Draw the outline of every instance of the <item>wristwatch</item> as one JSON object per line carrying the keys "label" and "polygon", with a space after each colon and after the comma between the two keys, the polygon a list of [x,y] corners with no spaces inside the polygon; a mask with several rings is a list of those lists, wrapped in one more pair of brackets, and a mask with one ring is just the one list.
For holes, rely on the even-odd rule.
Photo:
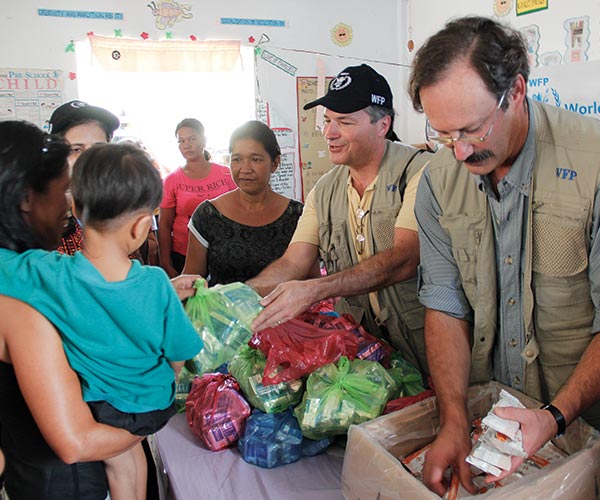
{"label": "wristwatch", "polygon": [[557,424],[558,430],[554,437],[557,438],[561,437],[565,433],[566,427],[566,422],[564,416],[560,410],[551,404],[546,404],[539,409],[546,410],[550,412],[555,420]]}

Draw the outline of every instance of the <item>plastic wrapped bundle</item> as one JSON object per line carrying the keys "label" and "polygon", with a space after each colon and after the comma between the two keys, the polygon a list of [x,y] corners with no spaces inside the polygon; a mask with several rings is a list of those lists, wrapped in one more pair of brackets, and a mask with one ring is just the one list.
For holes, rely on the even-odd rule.
{"label": "plastic wrapped bundle", "polygon": [[380,415],[396,384],[382,365],[376,362],[357,359],[350,361],[345,357],[341,357],[337,365],[331,364],[318,369],[308,377],[306,391],[301,404],[296,407],[295,412],[304,436],[315,439],[346,433],[351,424],[358,424],[374,418]]}
{"label": "plastic wrapped bundle", "polygon": [[250,331],[252,322],[263,308],[260,304],[261,296],[255,290],[241,282],[234,282],[223,285],[217,285],[212,287],[212,291],[226,297],[229,301],[238,321],[246,330]]}
{"label": "plastic wrapped bundle", "polygon": [[266,386],[261,383],[266,363],[266,359],[261,351],[246,346],[229,362],[228,369],[238,382],[244,394],[252,406],[266,413],[275,413],[283,411],[291,406],[295,406],[301,400],[303,388],[302,380],[297,380]]}
{"label": "plastic wrapped bundle", "polygon": [[292,319],[276,327],[265,329],[253,335],[249,345],[261,350],[266,356],[267,360],[262,381],[263,385],[270,385],[288,381],[296,380],[311,373],[318,368],[337,361],[342,356],[355,359],[359,343],[357,338],[351,333],[345,330],[329,329],[322,329],[298,319]]}
{"label": "plastic wrapped bundle", "polygon": [[366,331],[363,326],[356,322],[350,313],[341,315],[336,312],[307,312],[297,317],[301,320],[323,329],[331,329],[344,330],[353,334],[359,342],[356,357],[361,359],[380,362],[382,365],[387,367],[393,350],[391,346],[384,341],[375,337]]}
{"label": "plastic wrapped bundle", "polygon": [[201,439],[208,449],[215,451],[234,445],[243,433],[245,422],[251,411],[250,406],[240,393],[238,383],[232,376],[218,373],[213,373],[197,377],[192,382],[192,386],[186,402],[186,415],[188,423],[193,433]]}
{"label": "plastic wrapped bundle", "polygon": [[192,373],[183,366],[176,380],[175,401],[178,413],[185,413],[185,404],[188,395],[191,389],[191,384],[196,375]]}
{"label": "plastic wrapped bundle", "polygon": [[396,383],[396,389],[391,397],[394,399],[404,397],[415,396],[425,391],[422,376],[419,370],[401,357],[399,353],[393,353],[388,371]]}
{"label": "plastic wrapped bundle", "polygon": [[331,442],[330,438],[314,441],[303,437],[297,421],[291,409],[275,414],[266,414],[255,409],[247,421],[244,436],[239,440],[238,447],[243,458],[247,462],[265,468],[271,468],[294,462],[305,456],[313,456],[323,451]]}
{"label": "plastic wrapped bundle", "polygon": [[[185,367],[193,373],[200,374],[212,371],[223,363],[228,361],[248,342],[252,335],[248,325],[260,311],[261,307],[258,303],[259,297],[252,289],[241,283],[237,283],[209,288],[204,288],[204,280],[198,280],[194,285],[197,293],[187,300],[185,309],[194,326],[204,342],[204,348],[195,356],[191,359],[186,361]],[[248,305],[243,301],[248,298]]]}

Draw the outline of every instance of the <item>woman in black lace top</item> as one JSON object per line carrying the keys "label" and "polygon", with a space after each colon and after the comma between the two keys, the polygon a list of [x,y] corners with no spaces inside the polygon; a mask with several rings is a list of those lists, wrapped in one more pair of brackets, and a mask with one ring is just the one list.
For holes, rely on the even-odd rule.
{"label": "woman in black lace top", "polygon": [[208,278],[209,285],[222,284],[238,281],[245,281],[255,276],[270,263],[283,255],[293,234],[302,211],[302,204],[274,192],[270,185],[270,176],[279,166],[281,154],[275,135],[267,125],[258,121],[249,121],[234,131],[230,140],[231,166],[232,177],[238,188],[215,199],[201,203],[195,211],[189,223],[190,235],[186,260],[183,273],[199,274]]}

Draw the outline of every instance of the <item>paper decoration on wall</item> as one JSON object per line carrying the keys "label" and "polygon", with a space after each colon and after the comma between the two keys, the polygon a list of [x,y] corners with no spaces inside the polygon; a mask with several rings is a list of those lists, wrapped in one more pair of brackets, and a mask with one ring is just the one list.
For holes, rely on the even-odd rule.
{"label": "paper decoration on wall", "polygon": [[172,32],[168,31],[166,32],[165,33],[165,38],[168,39],[172,39]]}
{"label": "paper decoration on wall", "polygon": [[194,35],[190,35],[190,37],[189,37],[191,41],[197,41],[197,37]]}
{"label": "paper decoration on wall", "polygon": [[155,24],[158,29],[163,30],[167,28],[172,28],[176,22],[178,22],[194,17],[191,12],[192,6],[188,4],[182,4],[174,0],[157,0],[155,1],[151,1],[147,6],[151,9],[152,13],[155,17]]}
{"label": "paper decoration on wall", "polygon": [[539,59],[540,65],[545,66],[557,65],[562,63],[562,54],[556,50],[551,52],[547,52],[540,55]]}
{"label": "paper decoration on wall", "polygon": [[65,48],[65,52],[75,52],[75,45],[73,40],[71,40],[67,46]]}
{"label": "paper decoration on wall", "polygon": [[493,0],[493,6],[494,14],[498,17],[503,17],[509,14],[513,7],[514,1],[512,0]]}
{"label": "paper decoration on wall", "polygon": [[296,74],[297,68],[274,54],[264,49],[258,47],[254,50],[258,51],[261,58],[266,61],[285,72],[293,76]]}
{"label": "paper decoration on wall", "polygon": [[268,102],[262,99],[258,98],[256,100],[256,120],[260,121],[264,123],[270,127],[270,118],[269,107]]}
{"label": "paper decoration on wall", "polygon": [[588,59],[587,52],[590,46],[589,39],[590,34],[589,25],[589,16],[584,16],[582,17],[567,19],[564,23],[565,30],[567,31],[565,42],[567,48],[564,59],[567,63],[572,63],[585,61]]}
{"label": "paper decoration on wall", "polygon": [[548,8],[548,0],[516,0],[516,12],[517,16],[527,14]]}
{"label": "paper decoration on wall", "polygon": [[124,18],[122,12],[110,12],[88,11],[58,10],[46,9],[38,9],[38,16],[62,17],[69,18],[91,19],[98,20],[123,20]]}
{"label": "paper decoration on wall", "polygon": [[283,20],[269,19],[259,19],[237,18],[220,18],[220,24],[235,25],[247,25],[258,26],[281,27],[285,27],[287,22]]}
{"label": "paper decoration on wall", "polygon": [[75,80],[77,78],[77,74],[74,72],[69,72],[69,75],[68,76],[70,80]]}
{"label": "paper decoration on wall", "polygon": [[63,86],[63,71],[54,69],[10,68],[0,68],[0,88],[10,92],[0,92],[0,120],[13,119],[29,121],[46,130],[48,129],[47,121],[52,113],[62,102]]}
{"label": "paper decoration on wall", "polygon": [[114,29],[115,38],[116,37],[122,37],[122,29]]}
{"label": "paper decoration on wall", "polygon": [[149,34],[146,32],[142,32],[140,35],[141,38],[145,40],[147,40],[149,38]]}
{"label": "paper decoration on wall", "polygon": [[339,23],[330,30],[332,42],[342,47],[349,45],[352,41],[353,35],[352,27],[344,23]]}
{"label": "paper decoration on wall", "polygon": [[530,67],[534,67],[538,65],[538,52],[539,48],[540,34],[539,27],[536,25],[531,25],[520,28],[520,31],[525,37],[527,44],[527,48],[529,63]]}

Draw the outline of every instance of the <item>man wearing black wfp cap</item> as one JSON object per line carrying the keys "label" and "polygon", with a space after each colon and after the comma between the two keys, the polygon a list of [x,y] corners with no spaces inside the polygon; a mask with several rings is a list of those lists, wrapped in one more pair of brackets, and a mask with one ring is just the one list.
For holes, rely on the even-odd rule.
{"label": "man wearing black wfp cap", "polygon": [[[76,100],[63,104],[55,109],[49,120],[49,132],[64,137],[71,147],[71,152],[68,158],[69,165],[71,169],[79,156],[87,149],[96,144],[107,143],[111,141],[114,133],[120,126],[120,121],[114,114],[103,108],[90,105],[82,101]],[[59,252],[73,255],[76,251],[81,250],[82,240],[82,233],[81,228],[75,218],[71,217],[58,249]]]}
{"label": "man wearing black wfp cap", "polygon": [[[346,68],[331,81],[326,95],[306,105],[305,110],[321,104],[325,109],[325,123],[323,132],[334,167],[321,178],[306,198],[304,210],[292,239],[284,255],[247,283],[263,294],[268,293],[261,303],[266,307],[251,325],[255,331],[274,326],[303,313],[313,303],[329,297],[341,297],[336,307],[339,312],[349,312],[371,333],[390,341],[406,359],[426,373],[427,368],[423,343],[423,311],[418,302],[416,290],[416,269],[419,262],[419,247],[416,223],[413,212],[416,189],[422,168],[431,155],[395,141],[393,126],[394,113],[392,92],[385,78],[366,64]],[[327,268],[327,277],[318,275],[319,257]]]}

